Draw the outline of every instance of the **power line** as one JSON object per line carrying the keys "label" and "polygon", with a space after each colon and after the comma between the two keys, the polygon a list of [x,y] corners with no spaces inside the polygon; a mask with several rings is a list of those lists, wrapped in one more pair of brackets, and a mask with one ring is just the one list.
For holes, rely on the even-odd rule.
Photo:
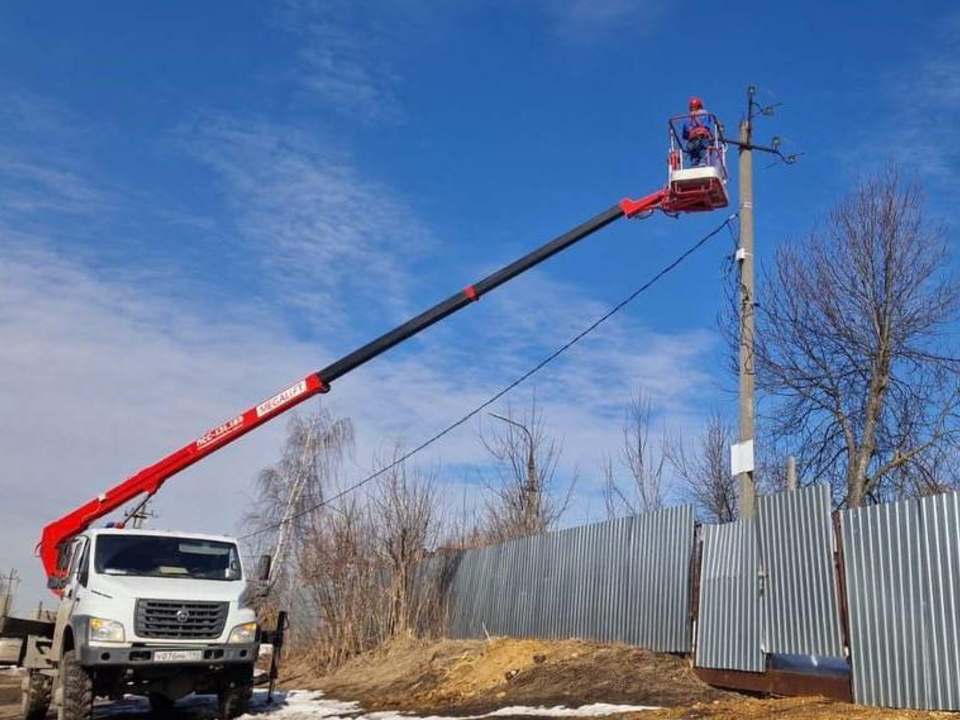
{"label": "power line", "polygon": [[304,509],[281,522],[256,530],[239,538],[243,540],[278,529],[286,522],[295,520],[332,503],[355,491],[408,460],[467,422],[533,376],[623,309],[682,263],[723,230],[730,227],[737,214],[731,214],[719,225],[690,246],[670,263],[577,334],[573,338],[479,405],[420,444],[385,466],[332,496]]}

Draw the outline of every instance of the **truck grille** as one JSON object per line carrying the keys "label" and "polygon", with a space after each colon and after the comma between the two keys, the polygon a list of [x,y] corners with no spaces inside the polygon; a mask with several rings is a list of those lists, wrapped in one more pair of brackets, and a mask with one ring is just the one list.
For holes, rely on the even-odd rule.
{"label": "truck grille", "polygon": [[228,602],[187,602],[171,600],[138,600],[136,607],[135,632],[139,637],[148,638],[177,639],[210,639],[217,638],[222,634],[228,613]]}

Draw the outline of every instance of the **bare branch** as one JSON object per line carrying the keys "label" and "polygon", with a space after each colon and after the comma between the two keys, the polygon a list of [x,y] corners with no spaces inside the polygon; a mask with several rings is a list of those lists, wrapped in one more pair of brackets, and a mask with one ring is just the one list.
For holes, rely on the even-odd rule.
{"label": "bare branch", "polygon": [[680,433],[675,434],[665,446],[666,459],[683,484],[687,499],[696,505],[703,521],[718,523],[734,521],[737,516],[737,484],[729,469],[729,448],[735,436],[734,428],[717,412],[713,412],[701,434],[691,443],[686,442]]}
{"label": "bare branch", "polygon": [[613,459],[606,458],[603,465],[604,478],[604,501],[608,517],[648,512],[662,508],[664,491],[663,485],[666,456],[664,450],[667,434],[665,429],[661,431],[659,438],[655,441],[650,438],[652,403],[641,388],[630,400],[625,409],[621,427],[621,446],[617,464],[629,474],[628,481],[621,481],[616,476]]}

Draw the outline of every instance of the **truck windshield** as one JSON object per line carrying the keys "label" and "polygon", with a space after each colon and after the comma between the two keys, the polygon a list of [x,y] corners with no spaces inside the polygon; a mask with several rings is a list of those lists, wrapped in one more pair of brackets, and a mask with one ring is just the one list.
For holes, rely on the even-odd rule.
{"label": "truck windshield", "polygon": [[233,581],[241,579],[240,563],[236,546],[232,543],[158,536],[130,535],[99,535],[96,540],[95,565],[97,573],[112,575],[126,575],[186,578]]}

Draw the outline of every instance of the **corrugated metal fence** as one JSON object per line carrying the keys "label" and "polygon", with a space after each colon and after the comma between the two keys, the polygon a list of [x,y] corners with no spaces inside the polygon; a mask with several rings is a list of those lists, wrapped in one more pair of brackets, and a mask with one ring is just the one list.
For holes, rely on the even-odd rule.
{"label": "corrugated metal fence", "polygon": [[[764,672],[767,653],[846,657],[841,596],[835,556],[838,542],[833,528],[829,488],[815,487],[759,498],[757,519],[703,527],[698,618],[691,617],[692,570],[696,533],[693,508],[687,506],[560,531],[443,558],[441,564],[449,632],[453,637],[482,638],[488,634],[548,638],[577,637],[602,641],[621,641],[661,651],[688,652],[693,648],[692,629],[696,620],[696,665],[701,668]],[[951,494],[842,512],[840,525],[854,698],[864,704],[960,711],[960,494]]]}
{"label": "corrugated metal fence", "polygon": [[835,543],[831,517],[832,505],[829,485],[817,485],[795,491],[761,496],[758,500],[761,569],[764,577],[762,595],[764,651],[770,653],[842,657],[844,653],[834,559]]}
{"label": "corrugated metal fence", "polygon": [[960,495],[952,494],[843,511],[841,517],[846,579],[850,608],[850,635],[854,696],[856,702],[885,706],[950,710],[960,709],[960,617]]}
{"label": "corrugated metal fence", "polygon": [[690,575],[694,545],[695,522],[693,506],[683,506],[564,530],[462,553],[456,562],[448,588],[449,634],[459,638],[483,638],[488,634],[546,638],[576,637],[607,642],[621,641],[661,651],[690,652]]}
{"label": "corrugated metal fence", "polygon": [[764,670],[764,657],[761,651],[760,638],[757,531],[754,519],[744,519],[729,524],[704,526],[696,664],[700,667],[760,672]]}
{"label": "corrugated metal fence", "polygon": [[926,695],[932,709],[960,710],[960,495],[952,493],[921,499],[920,504],[924,543],[922,549],[924,568],[927,625],[925,629]]}

